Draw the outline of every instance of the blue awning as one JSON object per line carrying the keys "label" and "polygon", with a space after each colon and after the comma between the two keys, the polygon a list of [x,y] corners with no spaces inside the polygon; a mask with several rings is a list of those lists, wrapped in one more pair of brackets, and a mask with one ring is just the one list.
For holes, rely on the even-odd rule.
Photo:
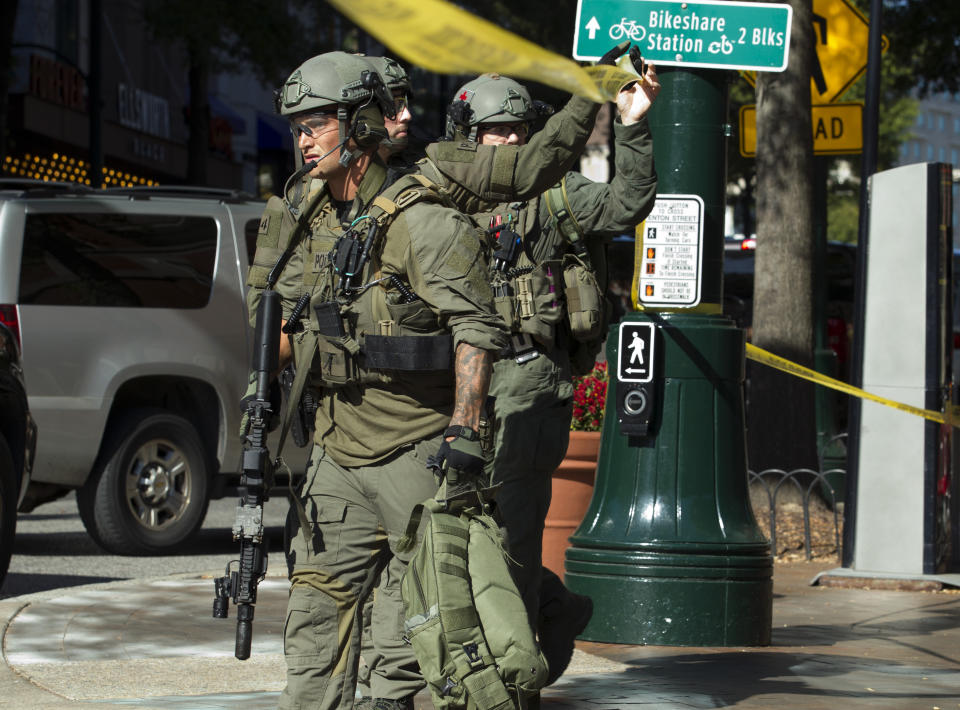
{"label": "blue awning", "polygon": [[238,112],[225,102],[214,95],[208,95],[211,115],[217,117],[225,119],[231,127],[233,135],[237,136],[246,134],[246,121]]}
{"label": "blue awning", "polygon": [[285,150],[292,151],[294,147],[291,133],[287,121],[278,117],[257,111],[257,149],[278,150]]}

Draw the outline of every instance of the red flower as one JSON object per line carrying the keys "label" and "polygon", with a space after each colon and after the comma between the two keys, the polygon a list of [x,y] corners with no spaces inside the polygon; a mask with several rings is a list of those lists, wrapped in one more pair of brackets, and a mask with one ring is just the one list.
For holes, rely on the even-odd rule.
{"label": "red flower", "polygon": [[573,381],[574,387],[573,415],[571,423],[571,430],[588,431],[597,431],[601,430],[606,398],[608,378],[607,362],[598,362],[590,373],[581,377],[575,377]]}

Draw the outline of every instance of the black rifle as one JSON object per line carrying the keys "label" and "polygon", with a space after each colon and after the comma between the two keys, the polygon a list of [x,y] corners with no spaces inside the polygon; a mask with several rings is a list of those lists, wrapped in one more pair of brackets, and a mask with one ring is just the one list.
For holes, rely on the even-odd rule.
{"label": "black rifle", "polygon": [[[233,538],[241,543],[240,559],[229,562],[224,576],[215,580],[214,618],[227,618],[230,600],[237,605],[236,658],[244,660],[250,657],[253,620],[259,582],[264,578],[267,568],[267,543],[264,536],[263,507],[273,483],[274,468],[266,442],[269,421],[272,413],[269,393],[271,374],[277,369],[281,318],[280,294],[269,288],[263,292],[257,315],[252,369],[256,376],[256,394],[246,407],[249,424],[243,447],[240,495],[233,532]],[[237,571],[231,571],[231,565],[237,561]]]}

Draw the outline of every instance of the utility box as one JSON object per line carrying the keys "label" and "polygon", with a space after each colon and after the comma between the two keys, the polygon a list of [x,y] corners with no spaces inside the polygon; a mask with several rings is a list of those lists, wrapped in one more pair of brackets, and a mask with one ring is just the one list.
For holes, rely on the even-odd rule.
{"label": "utility box", "polygon": [[[922,162],[881,172],[870,177],[870,210],[865,299],[863,389],[893,401],[939,412],[952,405],[952,168],[947,164]],[[926,575],[953,571],[950,560],[957,557],[951,549],[951,443],[954,428],[866,400],[862,404],[858,447],[852,569],[862,573]]]}

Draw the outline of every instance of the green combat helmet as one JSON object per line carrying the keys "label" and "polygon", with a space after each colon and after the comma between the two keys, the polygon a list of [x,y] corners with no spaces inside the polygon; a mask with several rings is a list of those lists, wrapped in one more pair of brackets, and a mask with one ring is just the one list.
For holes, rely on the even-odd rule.
{"label": "green combat helmet", "polygon": [[[277,95],[277,112],[288,119],[298,114],[321,113],[336,113],[339,123],[339,135],[340,163],[345,166],[367,149],[378,145],[387,136],[383,116],[395,117],[393,97],[378,72],[365,58],[340,51],[335,51],[316,56],[306,61],[291,74]],[[353,153],[346,146],[351,137],[360,148],[359,152]]]}
{"label": "green combat helmet", "polygon": [[412,84],[406,70],[395,60],[389,57],[377,56],[369,56],[365,58],[380,74],[387,88],[392,91],[399,91],[405,94],[412,92]]}
{"label": "green combat helmet", "polygon": [[[398,117],[403,113],[404,108],[408,106],[409,96],[412,91],[412,83],[406,71],[398,62],[391,58],[382,56],[367,56],[367,61],[378,71],[386,86],[393,96],[395,110]],[[408,147],[409,135],[399,137],[395,136],[385,139],[382,145],[390,154],[400,153]],[[388,133],[393,132],[388,127]]]}
{"label": "green combat helmet", "polygon": [[476,142],[478,125],[485,124],[531,122],[540,115],[538,108],[532,100],[526,88],[518,82],[498,74],[484,74],[463,85],[457,92],[447,111],[446,138],[452,140],[458,139]]}

